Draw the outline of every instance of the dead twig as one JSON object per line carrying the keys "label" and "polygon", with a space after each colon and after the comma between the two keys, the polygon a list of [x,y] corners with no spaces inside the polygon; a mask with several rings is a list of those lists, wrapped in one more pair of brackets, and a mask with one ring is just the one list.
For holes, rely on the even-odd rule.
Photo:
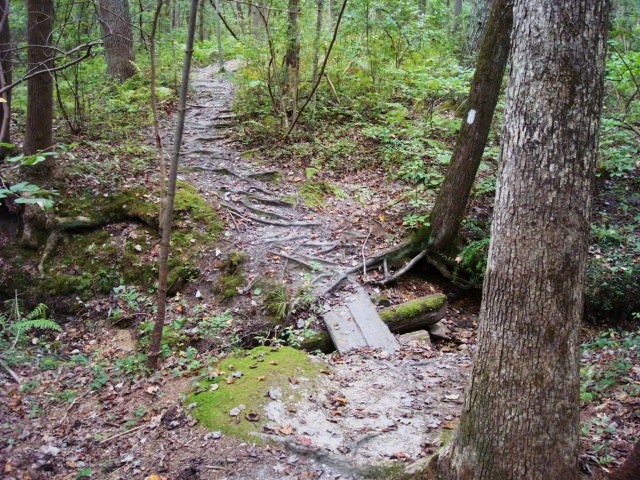
{"label": "dead twig", "polygon": [[21,379],[15,371],[13,371],[0,357],[0,365],[11,377],[18,385],[21,385],[22,383]]}
{"label": "dead twig", "polygon": [[141,425],[137,427],[135,427],[126,431],[118,433],[100,441],[99,444],[104,444],[114,439],[129,435],[133,433],[146,427],[147,427],[146,423],[145,425]]}

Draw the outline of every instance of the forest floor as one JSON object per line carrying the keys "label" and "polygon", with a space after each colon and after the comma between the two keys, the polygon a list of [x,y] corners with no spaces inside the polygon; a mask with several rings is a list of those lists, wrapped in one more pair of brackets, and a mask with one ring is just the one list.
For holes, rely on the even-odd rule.
{"label": "forest floor", "polygon": [[[452,431],[460,411],[475,338],[479,306],[477,298],[460,296],[453,286],[438,281],[426,282],[423,276],[408,275],[400,282],[383,290],[367,283],[370,294],[397,303],[432,293],[450,294],[445,321],[451,332],[451,340],[434,343],[403,336],[401,349],[393,355],[364,351],[345,356],[318,354],[313,356],[324,365],[321,375],[308,386],[303,376],[288,379],[298,394],[294,397],[281,396],[267,381],[263,388],[269,401],[261,413],[272,425],[252,441],[203,427],[195,420],[185,394],[194,390],[194,371],[179,354],[166,359],[162,371],[149,377],[108,374],[106,365],[117,361],[123,366],[137,350],[135,333],[104,324],[105,304],[67,323],[56,339],[67,362],[48,368],[33,363],[20,368],[21,387],[1,370],[0,457],[3,478],[101,478],[236,479],[423,478],[417,473]],[[217,303],[223,260],[236,256],[241,267],[231,273],[242,276],[230,282],[232,301],[227,307],[241,320],[234,330],[245,337],[265,326],[260,299],[271,291],[306,304],[299,308],[319,312],[339,300],[340,290],[322,305],[315,301],[318,292],[331,285],[341,273],[400,240],[402,213],[395,201],[400,188],[380,170],[347,173],[339,183],[322,181],[297,165],[258,163],[233,143],[233,83],[210,66],[195,72],[187,117],[180,179],[194,185],[217,209],[225,225],[220,244],[200,258],[201,277],[183,289],[173,303],[191,311]],[[607,466],[621,461],[639,430],[640,399],[619,390],[583,410],[585,425],[583,467],[595,466],[595,455],[607,439]],[[624,340],[585,332],[585,338],[599,337],[603,346],[584,351],[595,383],[623,346]],[[319,315],[303,317],[292,311],[285,316],[303,330],[318,327]],[[640,385],[636,346],[629,347],[629,360],[637,365],[627,374],[630,384]],[[381,272],[369,271],[357,276],[363,284],[377,279]],[[168,118],[163,130],[171,132]],[[100,357],[105,364],[88,361]],[[164,138],[170,146],[170,132]]]}

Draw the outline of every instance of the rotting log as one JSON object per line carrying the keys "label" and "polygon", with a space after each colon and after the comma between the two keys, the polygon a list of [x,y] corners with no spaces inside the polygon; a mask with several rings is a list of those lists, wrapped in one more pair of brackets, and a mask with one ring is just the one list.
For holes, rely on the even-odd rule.
{"label": "rotting log", "polygon": [[395,333],[405,333],[425,328],[438,322],[444,317],[446,306],[446,296],[443,294],[435,294],[416,299],[381,310],[379,314],[384,323],[386,323],[390,330]]}
{"label": "rotting log", "polygon": [[[432,325],[440,321],[445,316],[446,302],[446,296],[442,294],[435,294],[416,299],[405,303],[384,309],[378,312],[382,320],[389,328],[394,333],[405,333],[422,329],[427,329]],[[299,347],[308,351],[320,350],[327,353],[335,349],[329,334],[327,331],[323,330],[317,332],[303,340]]]}
{"label": "rotting log", "polygon": [[336,349],[335,348],[329,334],[326,330],[320,330],[322,331],[317,331],[301,340],[299,347],[304,350],[311,352],[319,350],[324,353],[329,353]]}

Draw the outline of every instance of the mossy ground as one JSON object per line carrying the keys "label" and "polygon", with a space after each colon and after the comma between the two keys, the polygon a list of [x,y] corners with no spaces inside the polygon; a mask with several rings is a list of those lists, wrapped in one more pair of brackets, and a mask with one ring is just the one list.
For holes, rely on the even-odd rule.
{"label": "mossy ground", "polygon": [[231,300],[237,293],[244,281],[244,265],[247,259],[247,255],[243,252],[233,251],[224,259],[221,265],[221,274],[218,279],[215,289],[218,298],[223,302]]}
{"label": "mossy ground", "polygon": [[[56,205],[55,214],[68,228],[44,265],[45,275],[41,279],[32,271],[30,275],[13,276],[4,287],[25,292],[30,289],[40,302],[58,296],[77,296],[84,301],[96,295],[109,293],[116,285],[127,284],[148,288],[154,286],[158,273],[157,267],[159,200],[157,192],[138,186],[106,195],[67,195]],[[215,210],[199,193],[195,187],[184,182],[179,182],[176,195],[168,279],[170,290],[177,291],[187,281],[197,277],[200,254],[212,248],[222,227]],[[30,258],[33,265],[38,261],[42,252],[24,249],[15,243],[12,247],[11,258]]]}
{"label": "mossy ground", "polygon": [[[324,367],[323,363],[314,360],[305,352],[288,347],[276,348],[259,347],[228,357],[211,367],[209,378],[201,382],[196,393],[189,394],[186,404],[197,403],[191,414],[208,428],[237,436],[254,442],[260,439],[259,434],[266,422],[264,408],[270,401],[268,394],[269,389],[278,388],[282,390],[282,399],[289,401],[299,398],[309,381],[300,381],[299,385],[292,384],[299,379],[307,379],[312,382]],[[228,412],[242,405],[247,408],[238,416],[233,418]],[[259,421],[251,422],[244,416],[249,413],[259,413]],[[211,391],[211,385],[217,385],[217,390]],[[235,379],[234,375],[243,374]]]}

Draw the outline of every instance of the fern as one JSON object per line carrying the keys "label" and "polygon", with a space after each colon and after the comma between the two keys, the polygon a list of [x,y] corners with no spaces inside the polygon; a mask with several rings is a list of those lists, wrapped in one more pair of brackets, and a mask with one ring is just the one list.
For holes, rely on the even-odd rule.
{"label": "fern", "polygon": [[36,329],[48,330],[57,331],[59,332],[63,330],[61,326],[54,321],[44,318],[39,318],[31,320],[24,320],[12,325],[12,329],[17,334],[25,332]]}
{"label": "fern", "polygon": [[10,335],[14,336],[13,342],[10,349],[15,347],[23,333],[35,330],[63,331],[62,327],[54,321],[46,318],[47,308],[45,304],[39,304],[34,309],[27,313],[23,313],[23,305],[16,292],[14,298],[5,302],[5,314],[0,313],[0,338],[6,336]]}

